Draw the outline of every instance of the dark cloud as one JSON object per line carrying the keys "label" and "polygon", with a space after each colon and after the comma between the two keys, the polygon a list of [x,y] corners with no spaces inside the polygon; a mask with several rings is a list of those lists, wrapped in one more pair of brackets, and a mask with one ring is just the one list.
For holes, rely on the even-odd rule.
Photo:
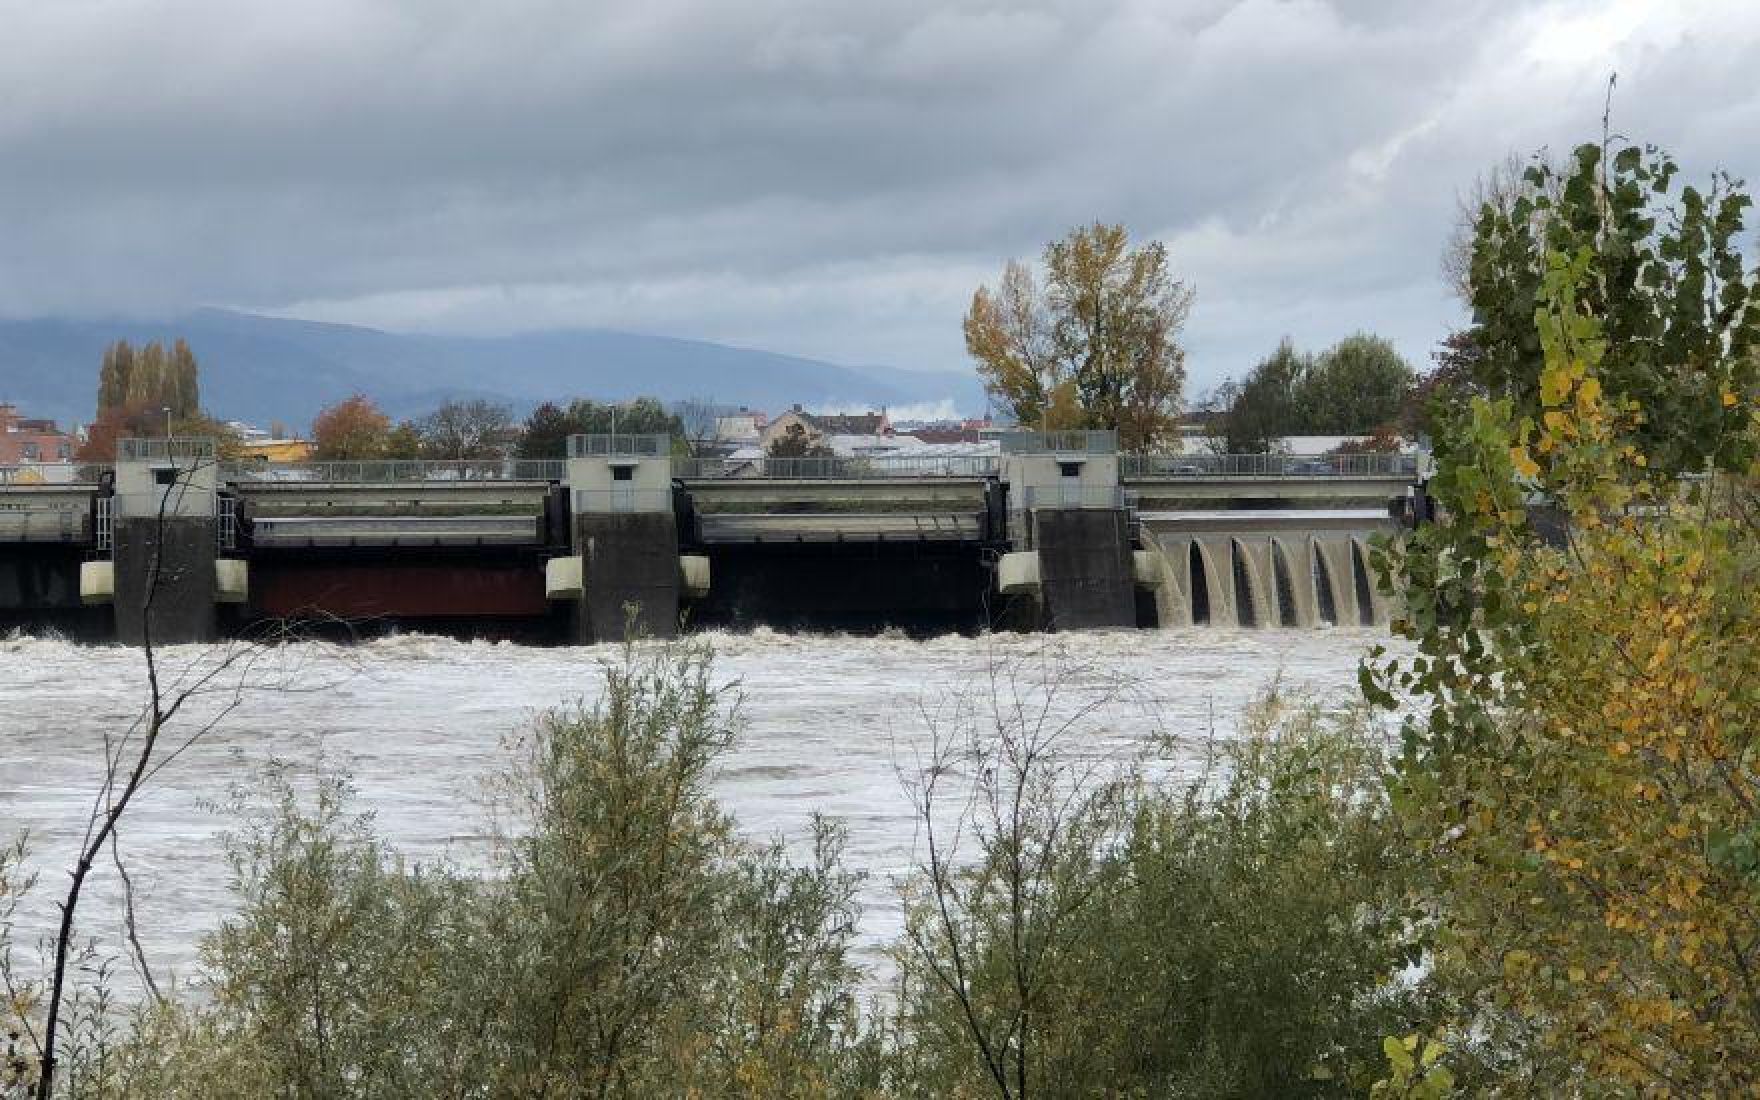
{"label": "dark cloud", "polygon": [[1318,344],[1360,328],[1385,332],[1417,359],[1455,316],[1436,261],[1459,188],[1506,151],[1568,146],[1597,130],[1606,73],[1620,70],[1619,128],[1671,147],[1691,170],[1751,168],[1760,156],[1760,8],[1745,0],[1682,3],[1338,0],[1071,0],[1041,3],[648,0],[615,4],[560,0],[244,3],[235,0],[29,5],[0,0],[8,32],[0,85],[0,310],[8,314],[158,312],[208,303],[410,328],[480,331],[595,324],[704,337],[847,361],[960,368],[959,316],[975,284],[1073,224],[1100,218],[1166,239],[1200,291],[1190,330],[1198,386],[1243,368],[1284,334]]}

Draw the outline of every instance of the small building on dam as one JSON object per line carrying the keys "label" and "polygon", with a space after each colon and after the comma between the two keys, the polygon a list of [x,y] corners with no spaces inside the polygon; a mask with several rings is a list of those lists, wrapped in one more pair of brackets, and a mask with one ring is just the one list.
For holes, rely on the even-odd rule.
{"label": "small building on dam", "polygon": [[1009,432],[994,455],[700,459],[680,456],[665,435],[573,436],[563,461],[226,463],[207,439],[124,439],[113,466],[58,464],[0,476],[0,628],[50,629],[86,639],[173,644],[287,629],[342,634],[402,629],[561,642],[597,642],[705,627],[867,631],[1067,630],[1165,626],[1288,627],[1385,622],[1391,610],[1370,569],[1370,540],[1418,514],[1420,464],[1416,455],[1119,455],[1111,432]]}

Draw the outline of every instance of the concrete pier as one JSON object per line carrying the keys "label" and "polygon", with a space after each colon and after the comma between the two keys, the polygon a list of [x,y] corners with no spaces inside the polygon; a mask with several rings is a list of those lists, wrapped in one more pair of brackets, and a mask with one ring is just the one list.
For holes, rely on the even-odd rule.
{"label": "concrete pier", "polygon": [[213,641],[217,637],[216,526],[213,519],[172,516],[164,518],[123,517],[116,520],[114,554],[116,640],[126,645],[142,645],[150,631],[155,646]]}
{"label": "concrete pier", "polygon": [[1130,627],[1136,624],[1135,582],[1127,513],[1119,509],[1049,509],[1035,516],[1042,605],[1046,628],[1058,631]]}
{"label": "concrete pier", "polygon": [[1002,478],[1009,496],[1009,553],[999,570],[999,584],[1004,594],[1035,599],[1040,628],[1058,630],[1125,628],[1137,625],[1136,576],[1130,518],[1120,485],[1115,433],[1102,431],[1038,432],[1011,432],[1003,438]]}
{"label": "concrete pier", "polygon": [[579,598],[577,639],[585,644],[623,640],[629,632],[641,637],[670,638],[677,633],[680,601],[680,571],[677,528],[672,512],[581,514],[575,517],[576,544],[581,561],[581,594]]}
{"label": "concrete pier", "polygon": [[573,509],[573,548],[579,563],[575,638],[583,643],[614,642],[629,636],[669,638],[677,633],[681,590],[680,550],[672,480],[671,439],[663,435],[578,435],[570,438],[567,477]]}
{"label": "concrete pier", "polygon": [[217,638],[218,473],[215,441],[210,439],[126,439],[119,441],[111,513],[115,621],[118,641],[138,646],[150,638],[155,645],[208,642]]}

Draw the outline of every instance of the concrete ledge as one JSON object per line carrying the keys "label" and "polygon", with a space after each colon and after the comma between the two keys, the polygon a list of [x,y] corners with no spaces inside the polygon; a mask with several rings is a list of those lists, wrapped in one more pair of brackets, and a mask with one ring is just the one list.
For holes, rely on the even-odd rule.
{"label": "concrete ledge", "polygon": [[240,559],[215,559],[216,583],[215,598],[217,602],[239,604],[247,602],[248,596],[248,562]]}
{"label": "concrete ledge", "polygon": [[115,591],[115,580],[114,565],[113,561],[89,561],[81,563],[79,576],[81,602],[88,605],[99,605],[113,602]]}
{"label": "concrete ledge", "polygon": [[997,584],[999,592],[1010,595],[1029,594],[1039,591],[1041,583],[1040,561],[1037,551],[1020,551],[1005,554],[999,559],[997,569]]}
{"label": "concrete ledge", "polygon": [[708,595],[711,587],[711,572],[710,559],[703,555],[681,555],[679,559],[681,592],[692,599],[700,599]]}
{"label": "concrete ledge", "polygon": [[582,594],[582,558],[578,556],[551,558],[545,565],[545,584],[546,598],[553,600],[578,599]]}

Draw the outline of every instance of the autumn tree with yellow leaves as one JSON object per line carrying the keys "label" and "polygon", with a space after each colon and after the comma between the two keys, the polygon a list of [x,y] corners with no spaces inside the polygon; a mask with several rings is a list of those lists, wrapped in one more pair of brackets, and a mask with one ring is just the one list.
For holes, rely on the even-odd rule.
{"label": "autumn tree with yellow leaves", "polygon": [[1177,339],[1190,309],[1192,289],[1172,275],[1165,246],[1156,240],[1133,249],[1124,226],[1096,224],[1075,229],[1045,248],[1043,286],[1028,265],[1009,261],[996,288],[979,287],[964,321],[965,343],[994,402],[1025,427],[1049,429],[1116,429],[1124,450],[1137,451],[1172,442],[1185,376],[1185,354]]}
{"label": "autumn tree with yellow leaves", "polygon": [[1442,518],[1384,553],[1380,565],[1407,603],[1396,629],[1414,644],[1410,654],[1365,668],[1364,689],[1381,703],[1415,699],[1394,792],[1413,839],[1435,858],[1426,901],[1436,922],[1432,973],[1454,998],[1454,1054],[1476,1066],[1482,1092],[1509,1095],[1749,1095],[1760,1091],[1760,670],[1760,395],[1756,377],[1760,308],[1734,245],[1748,199],[1734,186],[1669,199],[1674,167],[1655,152],[1583,147],[1554,207],[1537,217],[1486,210],[1471,274],[1490,394],[1443,421],[1432,488]]}

